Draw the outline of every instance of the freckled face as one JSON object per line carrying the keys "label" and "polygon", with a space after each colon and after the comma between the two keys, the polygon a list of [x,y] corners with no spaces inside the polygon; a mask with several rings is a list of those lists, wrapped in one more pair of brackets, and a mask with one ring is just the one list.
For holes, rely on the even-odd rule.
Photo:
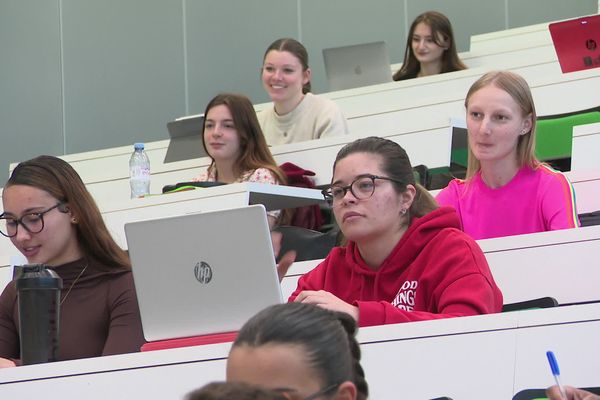
{"label": "freckled face", "polygon": [[[348,190],[341,201],[334,201],[333,209],[336,220],[346,238],[355,242],[360,245],[363,241],[370,241],[392,235],[401,228],[400,215],[404,203],[401,195],[396,192],[392,182],[384,180],[375,180],[374,192],[370,198],[359,200]],[[333,185],[349,186],[357,177],[367,174],[386,176],[381,166],[383,160],[380,156],[369,153],[353,153],[338,161],[335,168],[333,179]]]}

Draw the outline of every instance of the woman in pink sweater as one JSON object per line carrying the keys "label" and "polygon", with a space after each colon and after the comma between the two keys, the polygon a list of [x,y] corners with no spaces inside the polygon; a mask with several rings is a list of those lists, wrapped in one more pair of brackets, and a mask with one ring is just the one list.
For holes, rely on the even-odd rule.
{"label": "woman in pink sweater", "polygon": [[437,195],[437,202],[454,207],[459,214],[464,231],[476,239],[481,239],[577,227],[578,223],[573,188],[565,176],[542,163],[535,157],[535,131],[536,113],[530,89],[525,80],[519,75],[506,71],[496,71],[485,74],[471,86],[465,101],[469,146],[467,180],[454,180]]}

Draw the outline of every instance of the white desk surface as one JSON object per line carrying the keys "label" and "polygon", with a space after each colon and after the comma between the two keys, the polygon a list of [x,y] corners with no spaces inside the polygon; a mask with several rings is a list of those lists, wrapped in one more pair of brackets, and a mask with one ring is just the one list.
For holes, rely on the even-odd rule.
{"label": "white desk surface", "polygon": [[[568,307],[382,326],[361,329],[358,336],[363,354],[363,364],[370,386],[372,399],[396,399],[400,390],[406,399],[427,399],[443,395],[458,399],[509,399],[519,388],[548,386],[552,383],[544,355],[536,350],[555,350],[561,362],[565,377],[577,377],[564,382],[571,384],[597,384],[597,372],[600,365],[600,349],[597,345],[597,338],[600,333],[600,303]],[[230,344],[211,345],[63,362],[0,370],[0,398],[34,398],[42,395],[47,399],[106,399],[145,398],[181,399],[184,394],[210,381],[223,379],[226,359]]]}
{"label": "white desk surface", "polygon": [[571,169],[576,171],[594,169],[600,169],[600,122],[596,123],[574,126],[573,128],[572,151]]}

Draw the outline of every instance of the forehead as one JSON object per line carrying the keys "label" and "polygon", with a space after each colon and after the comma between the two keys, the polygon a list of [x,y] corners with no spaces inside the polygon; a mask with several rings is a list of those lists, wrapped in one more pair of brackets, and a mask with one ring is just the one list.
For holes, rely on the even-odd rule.
{"label": "forehead", "polygon": [[231,119],[231,113],[229,109],[226,105],[222,104],[221,104],[211,108],[208,112],[206,118],[209,119],[213,119],[222,118]]}
{"label": "forehead", "polygon": [[424,22],[421,22],[416,25],[413,33],[414,35],[425,36],[430,36],[432,35],[432,31],[430,26]]}
{"label": "forehead", "polygon": [[53,205],[58,200],[46,191],[32,186],[24,185],[12,185],[7,187],[3,190],[2,199],[4,211],[16,214],[23,210],[34,208],[41,208]]}
{"label": "forehead", "polygon": [[478,107],[495,108],[500,107],[504,107],[516,112],[520,112],[522,111],[520,106],[510,94],[504,90],[492,84],[489,84],[481,88],[472,94],[468,101],[467,108]]}
{"label": "forehead", "polygon": [[295,55],[288,51],[270,50],[265,57],[264,62],[268,64],[289,65],[300,66],[301,64],[299,59]]}
{"label": "forehead", "polygon": [[352,181],[356,176],[365,174],[382,175],[383,173],[382,169],[383,159],[380,155],[366,152],[351,153],[337,162],[335,168],[333,176],[333,182],[338,181]]}
{"label": "forehead", "polygon": [[304,388],[319,388],[321,383],[307,359],[305,350],[301,345],[287,344],[269,344],[255,347],[246,345],[233,347],[228,357],[226,373],[228,381],[235,381],[253,384],[273,389],[294,389],[300,391]]}

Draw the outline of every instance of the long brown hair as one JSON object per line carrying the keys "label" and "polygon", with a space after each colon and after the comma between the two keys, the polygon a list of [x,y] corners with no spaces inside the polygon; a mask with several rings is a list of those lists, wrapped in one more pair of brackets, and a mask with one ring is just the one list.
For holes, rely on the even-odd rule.
{"label": "long brown hair", "polygon": [[444,15],[435,11],[429,11],[419,15],[411,24],[407,40],[404,58],[402,66],[393,76],[393,80],[397,81],[416,77],[420,70],[420,63],[416,58],[412,46],[412,40],[416,27],[419,23],[423,23],[430,27],[433,39],[436,44],[441,47],[448,46],[442,56],[442,68],[441,73],[451,72],[466,69],[467,67],[458,57],[452,26],[448,18]]}
{"label": "long brown hair", "polygon": [[34,187],[45,191],[68,206],[73,216],[77,218],[76,230],[78,242],[85,255],[97,260],[109,268],[115,268],[130,269],[130,262],[127,253],[118,246],[108,231],[97,205],[78,174],[68,163],[61,159],[53,156],[42,155],[30,160],[19,163],[12,173],[5,186],[22,185]]}
{"label": "long brown hair", "polygon": [[[297,58],[301,65],[303,71],[307,71],[309,68],[309,64],[308,53],[305,47],[301,43],[294,39],[290,38],[280,38],[273,42],[267,49],[264,54],[263,59],[263,63],[266,58],[268,53],[273,50],[278,51],[285,51],[290,53]],[[307,83],[303,85],[303,95],[311,91],[311,84],[309,80]]]}
{"label": "long brown hair", "polygon": [[[508,93],[521,109],[523,118],[531,114],[532,123],[530,131],[524,134],[519,136],[517,146],[517,158],[519,167],[526,165],[533,169],[537,168],[541,164],[535,155],[536,127],[536,122],[537,116],[531,91],[527,83],[524,78],[517,74],[509,71],[492,71],[485,74],[476,81],[470,88],[466,96],[464,105],[468,113],[468,108],[469,100],[473,94],[484,87],[492,85]],[[481,167],[479,161],[475,156],[469,146],[468,153],[468,161],[466,178],[469,179],[479,171]]]}
{"label": "long brown hair", "polygon": [[[284,174],[277,165],[268,147],[257,118],[256,113],[250,100],[245,96],[240,94],[222,93],[214,97],[207,105],[204,113],[205,119],[211,109],[220,105],[225,105],[229,110],[232,116],[234,124],[238,134],[240,143],[240,155],[234,166],[234,173],[239,176],[246,171],[261,168],[265,168],[272,172],[276,177],[280,184],[286,184],[286,179]],[[209,167],[209,172],[212,172],[216,167],[214,158]],[[202,132],[202,136],[204,149],[208,153],[204,139],[204,132],[205,128],[203,125]]]}
{"label": "long brown hair", "polygon": [[344,146],[337,154],[333,167],[334,172],[337,164],[340,160],[354,153],[368,153],[380,156],[382,160],[381,167],[386,176],[402,183],[391,181],[396,192],[400,194],[404,192],[408,184],[412,185],[416,188],[416,193],[413,201],[409,209],[406,214],[407,218],[407,224],[410,225],[412,217],[421,217],[438,208],[438,204],[428,191],[415,181],[413,170],[408,156],[406,152],[398,143],[384,138],[376,137],[369,137],[356,140]]}

